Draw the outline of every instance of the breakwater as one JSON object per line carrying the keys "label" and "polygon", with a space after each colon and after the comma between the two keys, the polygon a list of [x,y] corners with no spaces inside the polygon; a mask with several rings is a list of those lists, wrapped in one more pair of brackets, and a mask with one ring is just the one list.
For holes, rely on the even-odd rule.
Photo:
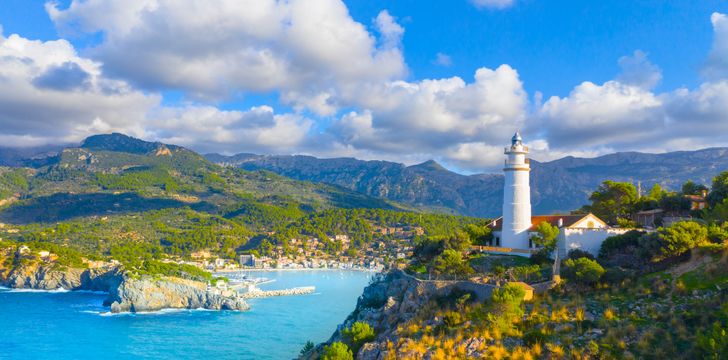
{"label": "breakwater", "polygon": [[310,294],[315,292],[315,286],[308,286],[304,287],[299,287],[287,289],[275,290],[255,290],[240,294],[241,297],[246,299],[253,298],[258,298],[278,296],[282,296],[301,295]]}

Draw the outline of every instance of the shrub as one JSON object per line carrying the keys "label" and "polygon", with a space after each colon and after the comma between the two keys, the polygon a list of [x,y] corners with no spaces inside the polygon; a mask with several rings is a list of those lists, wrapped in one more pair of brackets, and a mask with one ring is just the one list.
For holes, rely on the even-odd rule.
{"label": "shrub", "polygon": [[593,255],[590,253],[586,251],[579,249],[572,249],[567,253],[567,258],[572,259],[587,258],[593,260],[595,259]]}
{"label": "shrub", "polygon": [[706,228],[700,224],[692,221],[682,221],[674,224],[667,228],[661,228],[658,230],[661,249],[661,255],[666,258],[682,255],[691,249],[708,241],[708,232]]}
{"label": "shrub", "polygon": [[586,258],[580,258],[576,259],[568,259],[563,262],[564,268],[563,273],[566,278],[573,280],[578,283],[587,285],[596,283],[605,272],[604,268],[596,261]]}
{"label": "shrub", "polygon": [[440,274],[458,276],[470,274],[474,271],[463,258],[462,254],[458,251],[451,249],[446,249],[433,261],[433,267],[436,273]]}
{"label": "shrub", "polygon": [[353,360],[354,358],[352,352],[346,344],[339,342],[335,342],[330,345],[325,346],[323,352],[321,356],[321,360]]}
{"label": "shrub", "polygon": [[351,347],[354,352],[358,352],[359,349],[363,344],[372,340],[375,338],[375,333],[373,329],[369,324],[365,322],[358,321],[353,323],[351,327],[342,331],[342,335],[343,337]]}
{"label": "shrub", "polygon": [[605,239],[601,246],[599,253],[599,258],[607,258],[614,253],[618,253],[629,247],[633,247],[635,248],[639,246],[639,239],[645,233],[637,230],[632,230],[620,235],[611,236]]}
{"label": "shrub", "polygon": [[307,341],[300,352],[300,355],[304,355],[314,349],[315,346],[313,342],[309,340],[310,341]]}
{"label": "shrub", "polygon": [[453,328],[461,324],[463,321],[461,314],[459,312],[451,311],[447,311],[443,316],[443,323],[449,328]]}

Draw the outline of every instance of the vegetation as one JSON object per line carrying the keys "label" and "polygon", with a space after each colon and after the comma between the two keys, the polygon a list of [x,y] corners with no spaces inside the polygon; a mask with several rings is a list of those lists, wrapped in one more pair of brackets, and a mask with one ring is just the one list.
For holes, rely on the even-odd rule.
{"label": "vegetation", "polygon": [[354,358],[352,352],[346,344],[339,342],[335,342],[330,345],[325,346],[322,354],[320,358],[322,360],[353,360]]}
{"label": "vegetation", "polygon": [[371,326],[368,323],[356,321],[358,322],[353,323],[351,327],[343,330],[342,335],[348,345],[356,354],[363,344],[372,340],[375,338],[375,333]]}

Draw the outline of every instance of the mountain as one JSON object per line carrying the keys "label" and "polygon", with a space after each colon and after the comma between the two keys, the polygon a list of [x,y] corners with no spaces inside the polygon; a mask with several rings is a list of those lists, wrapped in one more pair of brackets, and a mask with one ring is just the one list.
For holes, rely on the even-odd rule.
{"label": "mountain", "polygon": [[0,167],[0,222],[14,223],[53,222],[88,216],[103,216],[172,208],[189,208],[207,213],[223,215],[233,211],[240,213],[263,204],[287,207],[292,206],[308,211],[335,208],[410,209],[400,205],[338,186],[290,179],[267,171],[251,171],[223,167],[211,162],[201,155],[183,147],[146,141],[115,133],[88,137],[80,146],[64,148],[54,155],[32,161],[18,159],[25,167]]}
{"label": "mountain", "polygon": [[26,147],[20,148],[0,147],[0,166],[10,166],[14,167],[26,165],[43,159],[46,159],[55,155],[61,150],[63,149],[63,146],[42,146],[38,147]]}
{"label": "mountain", "polygon": [[[295,179],[334,184],[368,195],[385,198],[405,204],[437,211],[484,217],[498,216],[501,212],[503,179],[502,174],[486,174],[464,175],[449,171],[433,160],[411,166],[385,161],[366,161],[349,158],[321,159],[309,156],[274,156],[247,154],[228,156],[208,154],[207,159],[222,165],[234,166],[249,170],[267,170]],[[567,157],[549,162],[531,161],[531,183],[533,212],[544,214],[573,210],[587,203],[589,195],[605,180],[641,182],[644,193],[656,182],[670,189],[677,189],[687,180],[710,185],[711,178],[728,168],[728,148],[713,148],[694,151],[684,151],[655,154],[632,152],[623,152],[592,158]]]}

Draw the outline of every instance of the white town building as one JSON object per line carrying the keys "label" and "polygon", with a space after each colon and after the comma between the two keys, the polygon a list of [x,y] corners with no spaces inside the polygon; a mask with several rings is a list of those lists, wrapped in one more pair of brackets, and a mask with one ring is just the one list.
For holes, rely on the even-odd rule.
{"label": "white town building", "polygon": [[535,227],[543,221],[559,228],[560,232],[557,238],[557,249],[559,257],[565,257],[569,250],[578,249],[597,255],[603,241],[608,237],[626,232],[629,229],[612,228],[593,214],[563,215],[539,215],[535,216],[531,214],[530,191],[529,181],[530,165],[529,160],[526,156],[530,150],[524,144],[521,136],[517,131],[511,140],[511,145],[505,148],[506,159],[504,169],[504,195],[502,216],[491,223],[491,227],[493,231],[493,239],[490,246],[485,247],[485,251],[525,256],[529,256],[539,249],[530,239],[535,233]]}

